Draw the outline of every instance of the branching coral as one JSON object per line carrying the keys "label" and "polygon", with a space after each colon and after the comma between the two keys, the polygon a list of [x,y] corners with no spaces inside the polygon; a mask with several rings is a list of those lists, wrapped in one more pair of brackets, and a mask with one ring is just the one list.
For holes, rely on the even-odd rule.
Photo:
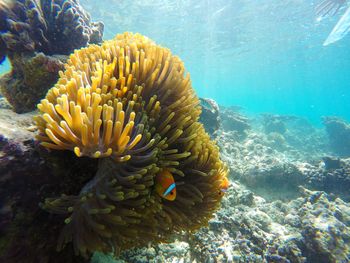
{"label": "branching coral", "polygon": [[[94,45],[75,51],[68,60],[64,72],[60,72],[60,79],[38,106],[42,114],[36,118],[40,133],[38,137],[46,148],[74,151],[77,156],[88,156],[94,158],[100,158],[98,171],[95,176],[83,186],[77,195],[65,195],[47,198],[41,206],[48,212],[66,215],[65,225],[58,243],[59,250],[69,242],[73,241],[76,253],[87,255],[96,250],[108,252],[154,242],[166,241],[173,233],[180,231],[192,231],[207,223],[212,214],[218,207],[221,199],[220,188],[226,177],[227,170],[219,158],[218,148],[211,140],[198,120],[200,112],[199,101],[192,88],[189,74],[185,74],[183,62],[167,49],[159,46],[146,37],[138,34],[124,33],[113,40],[105,42],[100,46]],[[160,197],[154,189],[155,176],[164,169],[172,173],[176,182],[177,194],[175,201],[168,201]]]}

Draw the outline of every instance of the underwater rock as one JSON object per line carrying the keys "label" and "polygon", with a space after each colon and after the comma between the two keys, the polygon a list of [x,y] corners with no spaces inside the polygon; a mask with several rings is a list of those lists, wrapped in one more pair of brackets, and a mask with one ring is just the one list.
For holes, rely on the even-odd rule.
{"label": "underwater rock", "polygon": [[342,165],[341,159],[327,156],[322,158],[323,161],[325,166],[325,170],[327,170],[340,169]]}
{"label": "underwater rock", "polygon": [[[275,143],[271,143],[270,137],[260,133],[251,131],[243,141],[237,140],[235,132],[231,132],[221,131],[218,136],[218,143],[222,153],[222,157],[224,161],[230,165],[230,173],[233,179],[238,180],[243,183],[255,192],[267,198],[294,197],[298,192],[298,186],[305,183],[305,177],[297,168],[293,163],[293,159],[284,152],[280,152],[278,148],[274,148]],[[298,152],[296,153],[291,151],[291,156],[297,155],[299,158]]]}
{"label": "underwater rock", "polygon": [[266,134],[273,132],[283,134],[287,131],[287,127],[286,126],[285,121],[289,119],[290,116],[285,115],[267,114],[262,114],[262,122],[264,129],[265,133],[268,133]]}
{"label": "underwater rock", "polygon": [[63,69],[63,64],[66,59],[64,55],[68,55],[76,49],[85,46],[90,43],[100,43],[102,40],[103,29],[104,27],[102,22],[91,22],[90,15],[82,8],[77,0],[56,0],[52,1],[46,0],[9,0],[0,3],[0,62],[6,56],[9,58],[12,68],[11,72],[1,77],[0,81],[1,91],[13,107],[14,110],[19,113],[34,110],[40,98],[42,98],[58,79],[58,71]]}
{"label": "underwater rock", "polygon": [[318,129],[311,125],[307,120],[294,116],[290,116],[278,115],[278,119],[285,124],[286,130],[283,134],[276,132],[272,132],[266,133],[261,123],[261,119],[250,119],[251,129],[245,131],[246,137],[240,139],[235,131],[226,130],[224,124],[218,132],[217,140],[221,150],[223,159],[229,164],[232,178],[243,183],[256,193],[268,199],[285,198],[294,198],[298,193],[298,185],[310,186],[308,183],[308,176],[300,170],[298,164],[308,162],[308,163],[319,162],[321,158],[328,154],[325,145],[325,134],[322,129]]}
{"label": "underwater rock", "polygon": [[28,112],[34,110],[35,106],[45,95],[48,89],[54,85],[57,82],[59,70],[63,70],[67,56],[61,55],[48,56],[41,53],[30,54],[28,53],[17,53],[11,55],[12,70],[8,73],[3,75],[0,79],[0,91],[7,99],[12,106],[14,111],[18,113]]}
{"label": "underwater rock", "polygon": [[297,164],[299,171],[303,173],[307,181],[307,187],[314,189],[320,190],[340,196],[343,200],[350,201],[350,158],[346,159],[341,159],[329,157],[324,157],[323,160],[316,163],[311,163],[301,162]]}
{"label": "underwater rock", "polygon": [[309,140],[313,136],[314,136],[317,131],[315,127],[306,119],[302,117],[298,116],[291,115],[269,114],[261,114],[261,121],[262,129],[265,134],[273,133],[277,133],[283,135],[286,139],[289,144],[297,147],[301,147],[305,142],[298,140],[302,139]]}
{"label": "underwater rock", "polygon": [[327,138],[326,134],[323,129],[307,129],[308,126],[297,126],[297,128],[292,129],[290,126],[287,131],[283,136],[287,145],[296,150],[300,152],[303,159],[312,160],[319,159],[325,154],[330,154],[327,145]]}
{"label": "underwater rock", "polygon": [[350,228],[350,209],[347,203],[339,199],[333,200],[323,192],[314,192],[301,188],[302,196],[287,203],[277,201],[270,203],[254,195],[255,203],[250,206],[243,205],[236,202],[234,196],[238,192],[243,192],[244,188],[234,183],[230,188],[229,193],[224,199],[223,208],[216,213],[215,219],[211,220],[208,228],[204,228],[189,239],[192,257],[198,262],[325,262],[348,262],[350,245],[348,241]]}
{"label": "underwater rock", "polygon": [[[2,143],[6,142],[12,145],[16,145],[16,147],[20,152],[24,152],[28,149],[25,145],[27,141],[33,140],[33,132],[29,130],[35,128],[33,119],[34,113],[28,113],[23,115],[19,115],[14,113],[9,109],[1,108],[0,115],[0,124],[1,122],[0,131],[1,139]],[[2,151],[5,148],[1,148]]]}
{"label": "underwater rock", "polygon": [[269,139],[272,147],[280,151],[289,153],[292,151],[298,151],[304,159],[311,159],[320,158],[327,149],[326,140],[326,135],[323,129],[318,129],[311,124],[308,120],[302,117],[289,115],[283,115],[263,114],[260,120],[261,130]]}
{"label": "underwater rock", "polygon": [[[129,263],[144,262],[185,262],[294,262],[300,263],[313,262],[347,262],[349,258],[349,251],[350,245],[347,241],[349,236],[350,226],[350,209],[346,203],[340,199],[333,200],[323,192],[313,192],[301,187],[301,196],[287,203],[277,201],[270,203],[246,190],[241,185],[233,183],[223,201],[223,206],[209,223],[208,227],[203,228],[192,236],[184,237],[181,241],[156,247],[127,251],[123,257],[118,257],[117,262],[122,259]],[[240,203],[241,198],[236,196],[252,195],[254,200],[253,204],[247,205]],[[173,251],[175,258],[170,256],[169,251]],[[184,248],[179,250],[176,246]]]}
{"label": "underwater rock", "polygon": [[60,54],[67,55],[73,52],[77,48],[83,47],[90,43],[99,44],[102,40],[102,36],[104,27],[102,22],[91,22],[90,16],[81,6],[77,0],[20,0],[14,1],[11,0],[0,3],[0,58],[12,54],[26,52],[42,52],[47,55]]}
{"label": "underwater rock", "polygon": [[[116,260],[123,260],[123,262],[131,263],[132,262],[144,263],[153,262],[190,262],[191,256],[191,249],[189,243],[185,241],[187,235],[184,235],[184,237],[180,238],[183,241],[175,240],[174,242],[155,245],[156,246],[150,246],[142,248],[128,250],[122,253]],[[100,261],[95,263],[104,263]]]}
{"label": "underwater rock", "polygon": [[1,92],[0,95],[0,109],[12,109],[12,107],[9,103],[6,98],[2,97],[1,96]]}
{"label": "underwater rock", "polygon": [[[51,153],[39,146],[34,139],[36,127],[34,126],[33,117],[36,113],[16,114],[12,110],[0,109],[0,116],[0,234],[0,262],[12,263],[19,262],[70,262],[84,262],[84,259],[75,256],[73,250],[66,249],[60,253],[56,252],[56,247],[61,221],[51,217],[41,209],[39,205],[43,200],[44,196],[49,196],[67,187],[67,194],[76,192],[75,185],[80,184],[80,180],[84,180],[96,171],[97,162],[76,157],[69,153]],[[72,176],[71,181],[64,180],[65,176]]]}
{"label": "underwater rock", "polygon": [[284,150],[288,149],[288,145],[286,140],[284,136],[280,133],[276,132],[271,132],[267,134],[267,138],[269,141],[269,146],[275,149],[280,151],[284,151]]}
{"label": "underwater rock", "polygon": [[227,107],[221,107],[220,115],[222,122],[222,128],[226,131],[234,131],[239,139],[246,137],[247,133],[247,131],[251,129],[251,126],[249,122],[249,119],[238,111],[241,108]]}
{"label": "underwater rock", "polygon": [[325,126],[328,136],[329,141],[329,145],[332,151],[336,154],[342,157],[346,157],[350,156],[350,124],[349,124],[342,119],[337,117],[324,117],[323,119],[323,123]]}
{"label": "underwater rock", "polygon": [[206,98],[200,98],[200,104],[202,108],[202,110],[199,121],[203,123],[205,130],[210,134],[213,139],[217,136],[217,131],[220,127],[220,123],[219,108],[218,104],[212,99]]}
{"label": "underwater rock", "polygon": [[313,192],[303,188],[300,189],[305,197],[303,204],[298,210],[298,214],[302,222],[301,232],[303,237],[303,244],[305,245],[304,254],[308,259],[309,262],[350,262],[350,245],[349,241],[350,235],[350,209],[349,204],[338,198],[331,200],[328,195],[323,192]]}

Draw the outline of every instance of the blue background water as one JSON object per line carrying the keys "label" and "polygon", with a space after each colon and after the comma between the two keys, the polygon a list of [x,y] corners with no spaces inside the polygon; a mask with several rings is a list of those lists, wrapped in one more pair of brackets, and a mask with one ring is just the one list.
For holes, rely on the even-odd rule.
{"label": "blue background water", "polygon": [[168,47],[184,61],[187,69],[191,74],[193,85],[200,97],[213,97],[219,104],[227,106],[234,105],[242,106],[246,111],[256,113],[265,112],[301,115],[316,123],[320,123],[320,117],[326,115],[338,115],[350,121],[350,35],[331,46],[323,47],[322,44],[344,10],[334,17],[317,22],[315,12],[315,4],[321,1],[299,0],[239,0],[193,1],[140,0],[134,1],[112,0],[81,0],[82,5],[90,12],[94,20],[102,20],[105,24],[105,39],[111,38],[117,33],[125,31],[139,32],[148,36],[161,45]]}

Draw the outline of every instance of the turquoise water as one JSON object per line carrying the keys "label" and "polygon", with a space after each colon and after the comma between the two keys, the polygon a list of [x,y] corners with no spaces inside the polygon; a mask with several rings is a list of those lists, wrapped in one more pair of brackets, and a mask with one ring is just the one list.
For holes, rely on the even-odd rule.
{"label": "turquoise water", "polygon": [[350,120],[350,35],[332,45],[323,48],[322,44],[340,16],[343,11],[336,17],[317,22],[315,11],[315,4],[321,1],[299,0],[273,0],[193,1],[113,1],[101,0],[98,5],[93,0],[85,0],[81,3],[89,10],[94,18],[103,20],[106,26],[105,38],[111,38],[115,33],[125,31],[140,32],[152,38],[157,42],[168,47],[181,57],[192,77],[193,85],[200,96],[213,98],[223,105],[240,105],[250,112],[269,112],[302,115],[317,123],[322,115],[337,115]]}
{"label": "turquoise water", "polygon": [[[320,117],[326,115],[337,115],[350,121],[350,35],[332,45],[323,48],[322,44],[343,12],[343,10],[335,17],[325,19],[320,22],[316,20],[315,5],[321,1],[298,0],[281,1],[277,0],[189,1],[172,1],[158,0],[152,1],[82,0],[81,4],[90,12],[93,19],[103,21],[105,25],[105,39],[110,39],[117,33],[125,31],[139,32],[148,36],[164,46],[168,47],[183,60],[192,77],[192,82],[199,96],[213,98],[220,104],[225,106],[236,105],[242,106],[247,112],[257,113],[266,112],[301,115],[316,123],[320,123]],[[7,67],[1,66],[1,71]]]}
{"label": "turquoise water", "polygon": [[9,61],[6,59],[5,60],[0,66],[0,74],[2,74],[6,72],[10,69]]}
{"label": "turquoise water", "polygon": [[[0,101],[0,262],[88,262],[91,253],[97,250],[90,263],[154,262],[350,262],[350,126],[330,117],[322,126],[322,116],[339,116],[350,122],[350,34],[334,44],[324,47],[323,43],[346,8],[333,17],[317,20],[315,6],[323,0],[198,0],[79,0],[90,13],[93,21],[103,21],[105,25],[104,40],[126,31],[138,32],[169,48],[184,61],[186,69],[191,74],[193,86],[200,97],[215,99],[222,106],[240,106],[246,111],[241,114],[223,107],[220,112],[208,101],[203,100],[206,107],[197,124],[194,118],[198,116],[191,105],[187,107],[176,93],[153,89],[164,82],[164,69],[155,84],[145,88],[141,98],[139,88],[125,94],[121,70],[126,67],[119,55],[118,64],[104,66],[101,82],[101,65],[83,54],[72,63],[90,61],[90,70],[80,63],[77,71],[69,69],[61,80],[60,90],[54,89],[38,107],[41,113],[33,119],[33,112],[19,115],[9,109],[2,97]],[[50,71],[55,76],[58,62],[51,57],[29,56],[16,64],[17,68],[24,66],[28,69],[39,65],[39,70],[28,71],[24,86],[22,76],[1,79],[19,93],[10,95],[16,111],[31,111],[48,87],[41,80],[50,81]],[[55,33],[50,34],[47,55],[68,43],[81,27],[72,22],[69,3],[65,2],[65,18],[56,19],[52,25]],[[32,0],[49,13],[46,21],[50,21],[57,10],[50,0]],[[59,40],[62,29],[59,22],[68,20],[76,30]],[[7,20],[6,28],[18,29],[27,44],[25,25]],[[0,45],[17,43],[3,30]],[[205,224],[220,202],[221,206],[206,226],[193,233],[193,229]],[[11,68],[6,60],[0,67],[0,75]],[[285,116],[257,115],[265,113],[297,115],[303,118]],[[169,93],[181,100],[179,104],[168,98]],[[0,0],[0,20],[6,16],[1,11],[4,0]],[[28,101],[28,91],[39,96]],[[123,248],[134,245],[147,245],[129,250]],[[117,259],[101,252],[115,252]],[[32,19],[36,12],[30,9],[28,16]],[[106,89],[107,80],[116,87]],[[176,80],[168,78],[166,82],[176,84]],[[158,95],[160,105],[152,99]],[[303,119],[308,118],[318,129]],[[22,0],[31,8],[30,0]],[[140,67],[148,64],[140,59]],[[131,61],[139,60],[133,53]],[[40,22],[38,29],[46,27]],[[45,41],[36,43],[45,46]]]}

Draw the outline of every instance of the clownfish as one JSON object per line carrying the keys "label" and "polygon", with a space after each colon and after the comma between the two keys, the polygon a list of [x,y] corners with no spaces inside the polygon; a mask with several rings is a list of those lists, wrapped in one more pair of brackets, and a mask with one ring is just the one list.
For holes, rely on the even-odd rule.
{"label": "clownfish", "polygon": [[158,194],[163,198],[170,201],[174,201],[176,197],[176,186],[174,178],[171,173],[167,170],[162,171],[156,175],[155,189]]}
{"label": "clownfish", "polygon": [[220,185],[220,189],[219,194],[220,196],[227,192],[228,186],[229,188],[229,181],[227,177],[224,177],[221,184]]}

